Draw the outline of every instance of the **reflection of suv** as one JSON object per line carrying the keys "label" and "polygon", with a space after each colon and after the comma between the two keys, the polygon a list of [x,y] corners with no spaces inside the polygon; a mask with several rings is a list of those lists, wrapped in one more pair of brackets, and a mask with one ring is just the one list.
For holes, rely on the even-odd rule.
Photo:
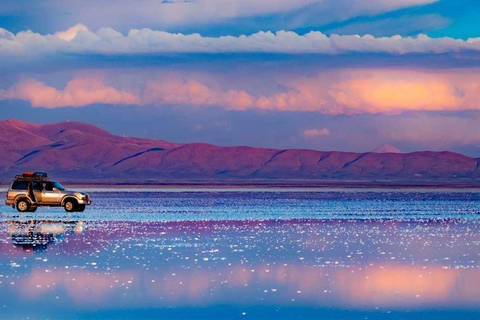
{"label": "reflection of suv", "polygon": [[73,232],[80,233],[83,231],[83,223],[80,221],[63,221],[41,220],[33,220],[23,221],[13,220],[11,221],[7,221],[8,227],[8,232],[11,236],[11,240],[14,245],[22,247],[27,250],[37,251],[44,251],[47,247],[47,245],[62,241],[63,237]]}
{"label": "reflection of suv", "polygon": [[63,206],[67,212],[79,211],[84,212],[86,205],[92,204],[87,193],[65,190],[59,182],[49,180],[46,173],[38,172],[26,172],[22,175],[16,176],[9,189],[7,195],[6,204],[10,205],[14,208],[16,207],[19,212],[35,212],[39,206],[52,206],[56,207]]}

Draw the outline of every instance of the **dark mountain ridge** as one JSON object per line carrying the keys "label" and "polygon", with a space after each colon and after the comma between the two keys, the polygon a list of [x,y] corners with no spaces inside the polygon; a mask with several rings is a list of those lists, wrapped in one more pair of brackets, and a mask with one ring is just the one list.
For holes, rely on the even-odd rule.
{"label": "dark mountain ridge", "polygon": [[375,152],[361,153],[296,149],[281,150],[268,148],[238,147],[223,147],[201,143],[180,144],[146,139],[115,136],[95,126],[77,122],[65,122],[41,125],[27,123],[12,119],[0,122],[0,177],[5,184],[16,174],[26,171],[47,171],[52,177],[78,183],[135,184],[241,184],[306,185],[417,185],[480,186],[480,160],[452,152],[379,153]]}

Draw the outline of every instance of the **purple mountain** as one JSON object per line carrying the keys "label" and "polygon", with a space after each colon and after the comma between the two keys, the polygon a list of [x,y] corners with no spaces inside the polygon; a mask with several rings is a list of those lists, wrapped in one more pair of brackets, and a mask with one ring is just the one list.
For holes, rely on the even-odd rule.
{"label": "purple mountain", "polygon": [[480,168],[478,159],[451,152],[380,153],[376,152],[361,153],[294,149],[284,150],[247,147],[223,147],[200,143],[181,144],[145,139],[116,136],[94,126],[77,122],[63,122],[55,124],[37,125],[14,120],[0,121],[0,177],[5,184],[16,174],[26,171],[47,171],[50,176],[71,182],[94,183],[109,183],[234,184],[335,185],[447,185],[480,186]]}

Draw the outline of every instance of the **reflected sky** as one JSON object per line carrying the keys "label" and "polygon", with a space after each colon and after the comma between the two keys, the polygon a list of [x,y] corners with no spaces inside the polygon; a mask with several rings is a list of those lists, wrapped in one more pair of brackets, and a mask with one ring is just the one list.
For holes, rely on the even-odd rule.
{"label": "reflected sky", "polygon": [[[348,190],[336,189],[291,190],[272,189],[246,190],[241,189],[231,190],[192,190],[188,189],[166,190],[159,189],[153,190],[132,189],[128,191],[98,190],[89,190],[94,203],[83,213],[67,214],[60,208],[43,208],[32,215],[22,217],[33,219],[53,220],[61,218],[65,220],[128,221],[199,221],[212,220],[229,221],[291,219],[410,219],[455,218],[478,219],[480,211],[480,190],[458,190],[374,189],[354,189]],[[17,210],[4,206],[0,210],[0,220],[5,221],[19,217]],[[4,203],[4,194],[0,193],[0,203]]]}
{"label": "reflected sky", "polygon": [[207,318],[237,319],[246,318],[325,319],[396,319],[403,318],[470,319],[480,317],[480,222],[472,218],[396,219],[299,219],[212,221],[106,221],[59,218],[55,220],[14,217],[4,214],[0,226],[0,318],[61,319]]}

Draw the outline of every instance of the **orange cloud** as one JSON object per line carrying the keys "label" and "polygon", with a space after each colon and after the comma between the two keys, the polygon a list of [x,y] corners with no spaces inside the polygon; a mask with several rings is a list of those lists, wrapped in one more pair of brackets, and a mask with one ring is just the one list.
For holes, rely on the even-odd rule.
{"label": "orange cloud", "polygon": [[460,108],[464,99],[457,91],[459,83],[455,83],[447,74],[426,73],[414,71],[394,70],[376,70],[372,71],[366,71],[354,72],[350,75],[351,79],[334,84],[329,93],[337,104],[359,111],[372,113],[405,111],[414,110],[450,110]]}
{"label": "orange cloud", "polygon": [[[134,93],[105,84],[103,80],[93,77],[76,78],[68,82],[64,89],[58,89],[32,79],[22,81],[8,90],[0,92],[0,99],[20,99],[28,101],[35,107],[44,107],[51,108],[67,106],[83,106],[95,103],[113,104],[162,105],[208,106],[218,106],[230,110],[243,111],[253,109],[288,111],[307,111],[328,114],[399,113],[407,111],[439,111],[478,110],[480,95],[480,76],[477,70],[450,70],[438,72],[397,69],[342,69],[323,72],[314,77],[300,77],[280,84],[287,89],[283,92],[260,95],[254,95],[244,90],[232,88],[224,88],[210,80],[208,82],[191,78],[173,77],[145,81],[143,90],[138,86]],[[305,135],[314,134],[310,132]]]}
{"label": "orange cloud", "polygon": [[71,106],[74,107],[84,106],[96,103],[109,104],[138,104],[140,101],[137,96],[127,91],[117,89],[111,86],[107,86],[101,79],[93,78],[78,78],[69,81],[63,90],[48,86],[41,82],[36,80],[30,79],[22,81],[12,88],[6,91],[0,93],[0,98],[7,99],[19,99],[29,101],[33,107],[44,107],[48,108],[65,107]]}
{"label": "orange cloud", "polygon": [[480,75],[474,71],[453,70],[438,72],[395,69],[362,69],[356,70],[345,69],[323,72],[315,77],[303,77],[291,80],[282,84],[287,88],[285,92],[255,96],[243,90],[223,90],[218,87],[208,85],[197,80],[186,80],[152,81],[148,83],[142,100],[143,104],[169,104],[203,106],[220,106],[230,110],[262,109],[284,111],[309,111],[327,114],[390,113],[399,113],[407,111],[445,111],[478,109]]}
{"label": "orange cloud", "polygon": [[55,35],[61,39],[66,41],[70,41],[74,39],[77,35],[79,31],[89,31],[88,27],[80,23],[73,26],[66,30],[61,32],[57,32]]}

